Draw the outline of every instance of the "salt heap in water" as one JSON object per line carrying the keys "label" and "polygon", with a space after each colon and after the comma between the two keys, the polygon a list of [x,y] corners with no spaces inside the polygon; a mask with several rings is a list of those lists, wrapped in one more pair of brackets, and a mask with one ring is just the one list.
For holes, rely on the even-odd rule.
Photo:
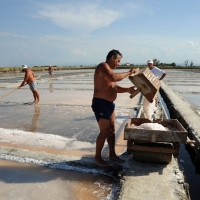
{"label": "salt heap in water", "polygon": [[145,124],[141,124],[141,125],[137,127],[141,129],[154,130],[158,130],[167,131],[165,127],[163,125],[156,123],[143,123]]}

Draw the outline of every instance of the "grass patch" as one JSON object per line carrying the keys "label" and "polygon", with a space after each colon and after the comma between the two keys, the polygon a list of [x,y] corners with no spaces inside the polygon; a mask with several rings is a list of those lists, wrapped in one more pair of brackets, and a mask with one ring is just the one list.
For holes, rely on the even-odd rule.
{"label": "grass patch", "polygon": [[[58,66],[51,66],[53,67],[55,71],[60,70],[73,70],[90,69],[94,69],[97,67],[95,66]],[[157,66],[161,69],[183,69],[187,70],[200,69],[200,66],[187,67],[181,66]],[[20,67],[0,67],[0,73],[8,73],[12,72],[14,73],[18,72],[22,72],[22,68]],[[34,67],[30,67],[28,68],[35,72],[40,71],[48,71],[48,66],[35,66]],[[133,66],[118,66],[117,69],[123,69],[140,68],[144,68],[148,66],[142,65],[135,65]]]}

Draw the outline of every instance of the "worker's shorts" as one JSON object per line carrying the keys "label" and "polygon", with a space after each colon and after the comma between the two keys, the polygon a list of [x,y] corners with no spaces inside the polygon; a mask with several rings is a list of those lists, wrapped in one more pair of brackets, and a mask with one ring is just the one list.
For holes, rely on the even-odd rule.
{"label": "worker's shorts", "polygon": [[101,118],[105,119],[110,120],[110,118],[113,113],[115,108],[115,104],[112,102],[105,100],[106,99],[96,98],[94,97],[92,101],[92,106],[91,106],[94,113],[97,121]]}
{"label": "worker's shorts", "polygon": [[36,81],[33,81],[33,82],[29,84],[30,90],[32,91],[37,90],[37,86]]}

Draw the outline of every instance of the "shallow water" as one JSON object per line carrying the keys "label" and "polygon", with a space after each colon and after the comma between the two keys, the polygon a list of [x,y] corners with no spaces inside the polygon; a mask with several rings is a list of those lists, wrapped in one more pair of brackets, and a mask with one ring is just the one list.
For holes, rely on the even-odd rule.
{"label": "shallow water", "polygon": [[[31,147],[42,147],[56,149],[67,152],[71,151],[71,154],[84,156],[87,155],[94,156],[95,148],[95,142],[99,132],[98,126],[94,115],[91,109],[91,104],[93,92],[93,74],[94,70],[68,70],[64,71],[54,71],[53,75],[53,79],[49,79],[47,72],[39,72],[35,73],[36,77],[41,76],[37,81],[38,90],[41,97],[41,105],[29,105],[33,101],[33,97],[27,85],[20,89],[0,99],[0,142],[8,142],[14,144],[18,144],[22,147],[29,145]],[[113,184],[113,180],[105,176],[92,174],[88,175],[82,172],[72,172],[65,171],[64,173],[72,175],[58,184],[62,184],[61,191],[62,195],[64,188],[68,191],[67,199],[105,199],[110,195]],[[128,94],[119,94],[116,102],[116,147],[119,154],[123,152],[126,147],[126,143],[122,145],[123,139],[121,134],[120,127],[124,120],[135,115],[134,107],[138,100],[130,99]],[[0,74],[0,97],[11,92],[20,85],[24,75],[23,73],[16,73],[14,74]],[[32,179],[31,170],[27,180],[32,181],[33,187],[37,187],[41,188],[44,184],[47,192],[51,190],[51,184],[41,182],[41,184],[35,183],[35,179]],[[125,86],[133,86],[128,79],[123,81],[118,85]],[[5,182],[1,187],[6,189],[9,195],[12,193],[8,186]],[[103,156],[108,154],[107,142],[103,151]],[[18,164],[9,162],[7,165],[12,168]],[[23,176],[25,175],[18,169],[17,174]],[[17,196],[20,191],[16,189],[16,186],[11,186],[15,189]],[[21,194],[25,194],[31,190],[28,188]],[[34,168],[34,166],[25,166],[29,168]],[[37,189],[33,193],[37,196]],[[4,174],[3,167],[0,171]],[[20,180],[16,177],[16,182]],[[54,172],[58,174],[63,172]],[[36,175],[41,176],[45,179],[43,175]],[[23,168],[22,164],[19,168]]]}
{"label": "shallow water", "polygon": [[180,169],[183,171],[185,179],[185,182],[189,184],[189,187],[191,200],[199,200],[200,198],[199,186],[200,184],[200,166],[196,166],[194,163],[194,151],[188,146],[181,144],[180,153],[178,158],[178,162],[180,166]]}
{"label": "shallow water", "polygon": [[181,95],[184,99],[188,99],[186,100],[197,109],[199,110],[200,108],[200,95],[196,94],[181,94]]}
{"label": "shallow water", "polygon": [[24,200],[31,199],[39,199],[50,200],[54,199],[87,200],[89,199],[98,200],[106,199],[112,191],[113,180],[109,177],[101,175],[89,173],[83,173],[74,171],[54,169],[49,168],[31,164],[23,164],[11,161],[0,160],[0,187],[1,199],[12,200],[20,199]]}
{"label": "shallow water", "polygon": [[199,111],[200,109],[200,81],[199,83],[200,77],[200,68],[199,70],[195,69],[181,69],[179,70],[175,69],[171,69],[169,70],[165,70],[167,74],[168,75],[164,78],[164,82],[168,84],[174,91],[180,94],[180,96],[181,96],[193,106],[194,106],[197,111]]}

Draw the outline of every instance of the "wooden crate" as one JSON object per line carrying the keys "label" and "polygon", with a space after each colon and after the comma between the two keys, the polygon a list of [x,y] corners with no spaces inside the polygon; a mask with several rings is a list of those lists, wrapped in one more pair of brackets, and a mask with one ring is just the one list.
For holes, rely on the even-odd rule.
{"label": "wooden crate", "polygon": [[142,93],[149,102],[153,102],[153,101],[157,96],[160,86],[161,85],[159,79],[154,76],[154,75],[149,68],[139,69],[135,74],[129,76],[129,80],[137,87],[137,91],[136,89],[133,94],[130,95],[130,98],[132,98],[138,94],[140,92]]}
{"label": "wooden crate", "polygon": [[[179,122],[178,120],[174,119],[157,119],[152,122],[150,120],[141,118],[130,118],[124,129],[124,140],[130,140],[144,142],[161,142],[176,143],[178,142],[186,144],[187,138],[187,132],[184,128]],[[137,127],[144,123],[158,123],[162,125],[169,130],[166,131],[158,130],[151,130],[141,129]]]}

